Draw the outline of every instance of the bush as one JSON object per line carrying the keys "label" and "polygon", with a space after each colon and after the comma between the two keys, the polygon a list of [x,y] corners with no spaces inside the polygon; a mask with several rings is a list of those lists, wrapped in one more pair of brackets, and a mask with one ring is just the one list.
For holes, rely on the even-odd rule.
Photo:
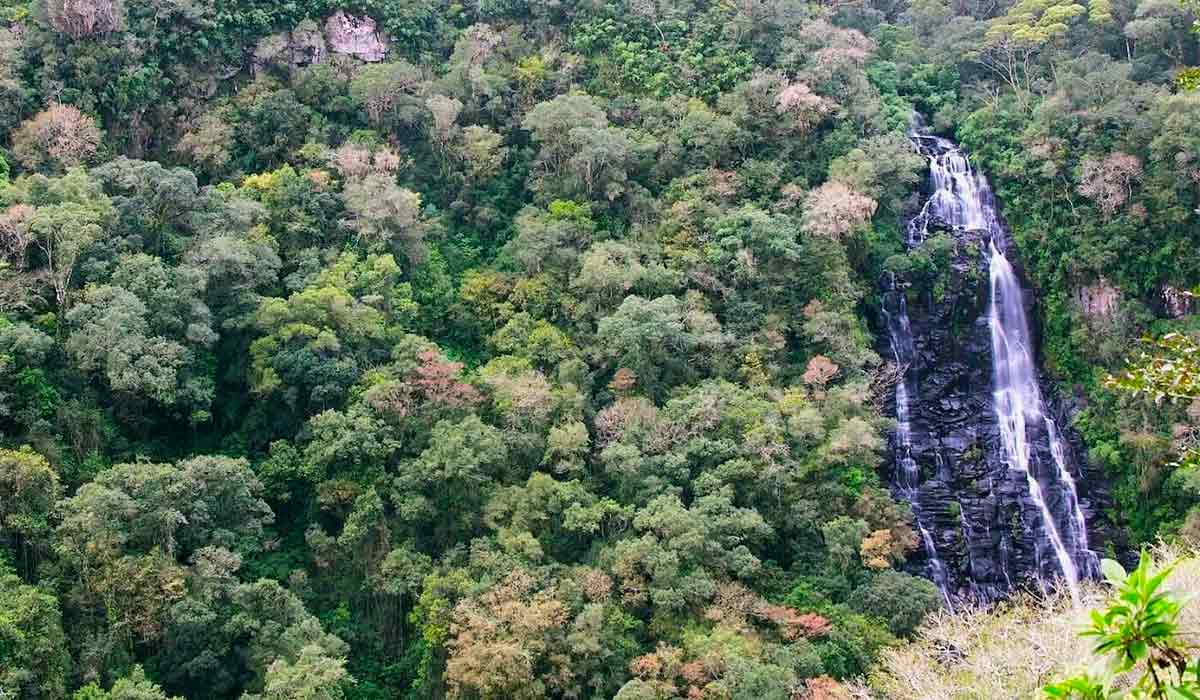
{"label": "bush", "polygon": [[900,572],[888,570],[875,575],[867,585],[856,590],[850,599],[851,607],[884,620],[893,634],[900,636],[910,636],[926,615],[940,608],[942,600],[937,588],[927,580]]}
{"label": "bush", "polygon": [[[1139,566],[1129,575],[1116,561],[1104,560],[1102,567],[1105,577],[1116,589],[1116,598],[1104,609],[1091,611],[1091,626],[1080,635],[1097,640],[1092,654],[1108,661],[1101,672],[1094,674],[1090,671],[1044,688],[1045,694],[1053,698],[1080,698],[1084,700],[1116,700],[1120,698],[1159,700],[1191,700],[1200,696],[1200,656],[1191,662],[1187,656],[1197,648],[1189,644],[1178,623],[1184,606],[1178,598],[1165,589],[1164,584],[1175,564],[1157,567],[1147,553],[1143,551]],[[1128,684],[1134,678],[1132,688],[1113,691]]]}

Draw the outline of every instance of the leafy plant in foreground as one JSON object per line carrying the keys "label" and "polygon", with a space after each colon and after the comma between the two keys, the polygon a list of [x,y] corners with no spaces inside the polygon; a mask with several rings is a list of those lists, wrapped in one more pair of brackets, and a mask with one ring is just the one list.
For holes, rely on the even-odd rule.
{"label": "leafy plant in foreground", "polygon": [[[1189,660],[1189,654],[1196,649],[1186,641],[1177,623],[1184,604],[1162,588],[1174,566],[1167,566],[1157,570],[1148,554],[1143,551],[1139,565],[1133,572],[1127,574],[1117,561],[1103,560],[1102,569],[1106,579],[1117,588],[1117,597],[1106,609],[1091,611],[1091,626],[1081,634],[1098,640],[1092,652],[1106,661],[1100,672],[1090,672],[1044,687],[1043,692],[1049,698],[1074,698],[1086,700],[1146,699],[1155,700],[1200,700],[1200,656]],[[1135,669],[1141,672],[1132,686],[1126,687],[1127,674]]]}

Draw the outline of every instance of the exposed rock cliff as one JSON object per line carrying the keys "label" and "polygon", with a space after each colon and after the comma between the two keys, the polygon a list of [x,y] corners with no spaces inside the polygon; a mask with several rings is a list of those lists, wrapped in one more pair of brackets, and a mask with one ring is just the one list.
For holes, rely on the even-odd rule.
{"label": "exposed rock cliff", "polygon": [[254,50],[251,66],[253,71],[258,72],[269,66],[288,71],[325,62],[331,54],[350,56],[366,62],[378,62],[385,59],[390,40],[379,31],[375,20],[365,15],[360,16],[338,11],[326,19],[323,27],[314,20],[305,20],[291,30],[270,35],[259,41]]}
{"label": "exposed rock cliff", "polygon": [[379,62],[385,58],[388,47],[388,38],[378,31],[376,20],[368,16],[358,16],[339,11],[328,18],[325,23],[325,36],[331,52],[340,54],[351,55],[368,62]]}

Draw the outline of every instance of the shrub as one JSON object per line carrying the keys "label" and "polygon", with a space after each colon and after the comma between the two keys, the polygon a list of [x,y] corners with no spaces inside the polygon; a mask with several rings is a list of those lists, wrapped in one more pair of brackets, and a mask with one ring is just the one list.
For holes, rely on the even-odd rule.
{"label": "shrub", "polygon": [[1157,568],[1148,553],[1143,552],[1139,566],[1128,575],[1116,561],[1104,560],[1102,569],[1106,579],[1116,590],[1116,597],[1104,609],[1091,611],[1091,625],[1080,636],[1096,639],[1093,654],[1107,662],[1101,671],[1094,673],[1090,671],[1044,688],[1045,694],[1052,698],[1078,698],[1084,700],[1116,700],[1120,698],[1158,700],[1193,700],[1200,697],[1200,656],[1190,662],[1188,656],[1196,648],[1187,642],[1179,623],[1184,604],[1164,586],[1174,567],[1173,563]]}

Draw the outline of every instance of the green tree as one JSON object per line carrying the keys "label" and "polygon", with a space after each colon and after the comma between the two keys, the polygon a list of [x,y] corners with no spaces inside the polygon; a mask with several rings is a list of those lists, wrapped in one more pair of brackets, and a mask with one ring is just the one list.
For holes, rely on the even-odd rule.
{"label": "green tree", "polygon": [[132,237],[131,243],[158,255],[178,253],[191,231],[191,217],[201,204],[197,177],[185,168],[167,168],[158,163],[130,159],[122,157],[91,170],[91,175],[102,183],[109,195],[116,214],[111,234]]}
{"label": "green tree", "polygon": [[118,678],[109,691],[104,691],[94,683],[85,686],[75,693],[75,700],[179,700],[166,694],[161,687],[147,676],[142,666],[136,665],[129,673]]}
{"label": "green tree", "polygon": [[636,296],[628,296],[612,314],[600,320],[597,332],[597,342],[602,352],[617,366],[632,369],[646,386],[660,391],[666,384],[687,380],[702,363],[696,353],[718,353],[729,345],[731,340],[714,317],[700,309],[690,309],[672,294],[649,300]]}
{"label": "green tree", "polygon": [[263,545],[263,527],[272,520],[272,513],[262,498],[262,485],[251,470],[247,460],[213,456],[196,457],[173,464],[120,464],[104,471],[74,495],[60,503],[62,517],[55,548],[66,562],[78,568],[81,574],[88,575],[95,562],[126,553],[155,552],[185,562],[192,553],[205,546],[219,546],[242,552],[258,551]]}
{"label": "green tree", "polygon": [[20,572],[28,579],[33,579],[39,561],[48,549],[52,527],[52,515],[63,490],[59,476],[45,458],[28,447],[17,450],[0,449],[0,532],[14,556]]}
{"label": "green tree", "polygon": [[36,587],[25,584],[0,561],[0,659],[0,690],[19,700],[59,700],[67,697],[71,666],[71,659],[63,629],[59,601],[52,595]]}
{"label": "green tree", "polygon": [[846,516],[840,516],[821,526],[826,548],[831,561],[842,571],[847,572],[857,563],[862,541],[871,530],[866,522]]}
{"label": "green tree", "polygon": [[250,345],[252,368],[250,379],[253,390],[262,395],[280,395],[301,417],[341,405],[350,387],[360,378],[365,368],[388,359],[391,346],[400,336],[400,322],[410,317],[412,311],[411,288],[399,282],[400,269],[391,255],[361,257],[347,252],[336,265],[329,267],[288,298],[264,298],[255,315],[255,326],[265,334]]}
{"label": "green tree", "polygon": [[[179,404],[188,409],[188,415],[207,411],[213,392],[211,380],[205,377],[188,376],[187,370],[193,355],[186,346],[174,339],[153,334],[151,310],[133,293],[123,287],[107,286],[85,288],[81,301],[65,317],[70,334],[63,346],[83,372],[102,374],[113,392],[151,401],[164,406]],[[202,341],[212,342],[212,331],[201,324],[190,324],[186,330]],[[169,316],[172,321],[180,322],[179,316]]]}
{"label": "green tree", "polygon": [[414,460],[401,464],[394,482],[392,498],[401,517],[432,529],[433,537],[431,541],[439,547],[445,547],[477,531],[481,517],[481,509],[488,496],[503,479],[508,457],[508,447],[499,430],[484,423],[477,416],[471,415],[459,421],[443,420],[433,426],[428,447]]}
{"label": "green tree", "polygon": [[532,188],[547,197],[598,196],[606,200],[614,199],[623,193],[635,146],[623,130],[610,126],[606,115],[594,98],[581,94],[560,96],[534,106],[521,122],[540,148],[533,175]]}
{"label": "green tree", "polygon": [[578,481],[561,482],[541,472],[532,474],[525,484],[511,486],[498,490],[487,503],[485,519],[488,525],[495,530],[502,545],[534,562],[541,561],[548,557],[555,561],[570,561],[587,551],[589,542],[594,538],[616,533],[628,526],[633,511],[611,499],[598,497]]}
{"label": "green tree", "polygon": [[113,212],[111,202],[104,194],[99,184],[81,169],[74,169],[62,177],[52,179],[36,176],[17,183],[17,190],[23,200],[37,208],[28,226],[36,247],[41,251],[44,264],[54,290],[56,302],[60,312],[66,311],[73,280],[81,257],[88,248],[102,238]]}
{"label": "green tree", "polygon": [[301,649],[295,661],[275,660],[267,670],[262,694],[247,694],[243,696],[247,700],[259,698],[266,700],[339,700],[345,696],[345,688],[352,680],[345,668],[346,662],[344,658],[329,657],[319,645],[307,645]]}
{"label": "green tree", "polygon": [[867,585],[856,590],[851,599],[851,606],[855,609],[885,620],[891,632],[900,637],[911,636],[926,615],[941,608],[942,598],[936,587],[929,580],[890,570],[873,575]]}
{"label": "green tree", "polygon": [[350,94],[365,110],[368,117],[373,123],[392,130],[419,123],[424,115],[425,107],[420,95],[424,89],[420,69],[404,61],[392,63],[382,63],[365,67],[357,72],[350,86]]}
{"label": "green tree", "polygon": [[351,214],[350,224],[358,234],[358,241],[368,250],[386,250],[394,244],[414,265],[423,262],[426,254],[423,240],[424,228],[421,218],[421,200],[419,194],[397,186],[389,175],[382,174],[370,174],[360,180],[352,180],[346,184],[343,194],[347,212]]}
{"label": "green tree", "polygon": [[535,274],[547,270],[561,273],[572,268],[580,252],[590,243],[595,231],[595,226],[589,205],[563,200],[555,200],[544,210],[532,206],[522,209],[514,221],[517,236],[506,246],[505,251],[527,271]]}

